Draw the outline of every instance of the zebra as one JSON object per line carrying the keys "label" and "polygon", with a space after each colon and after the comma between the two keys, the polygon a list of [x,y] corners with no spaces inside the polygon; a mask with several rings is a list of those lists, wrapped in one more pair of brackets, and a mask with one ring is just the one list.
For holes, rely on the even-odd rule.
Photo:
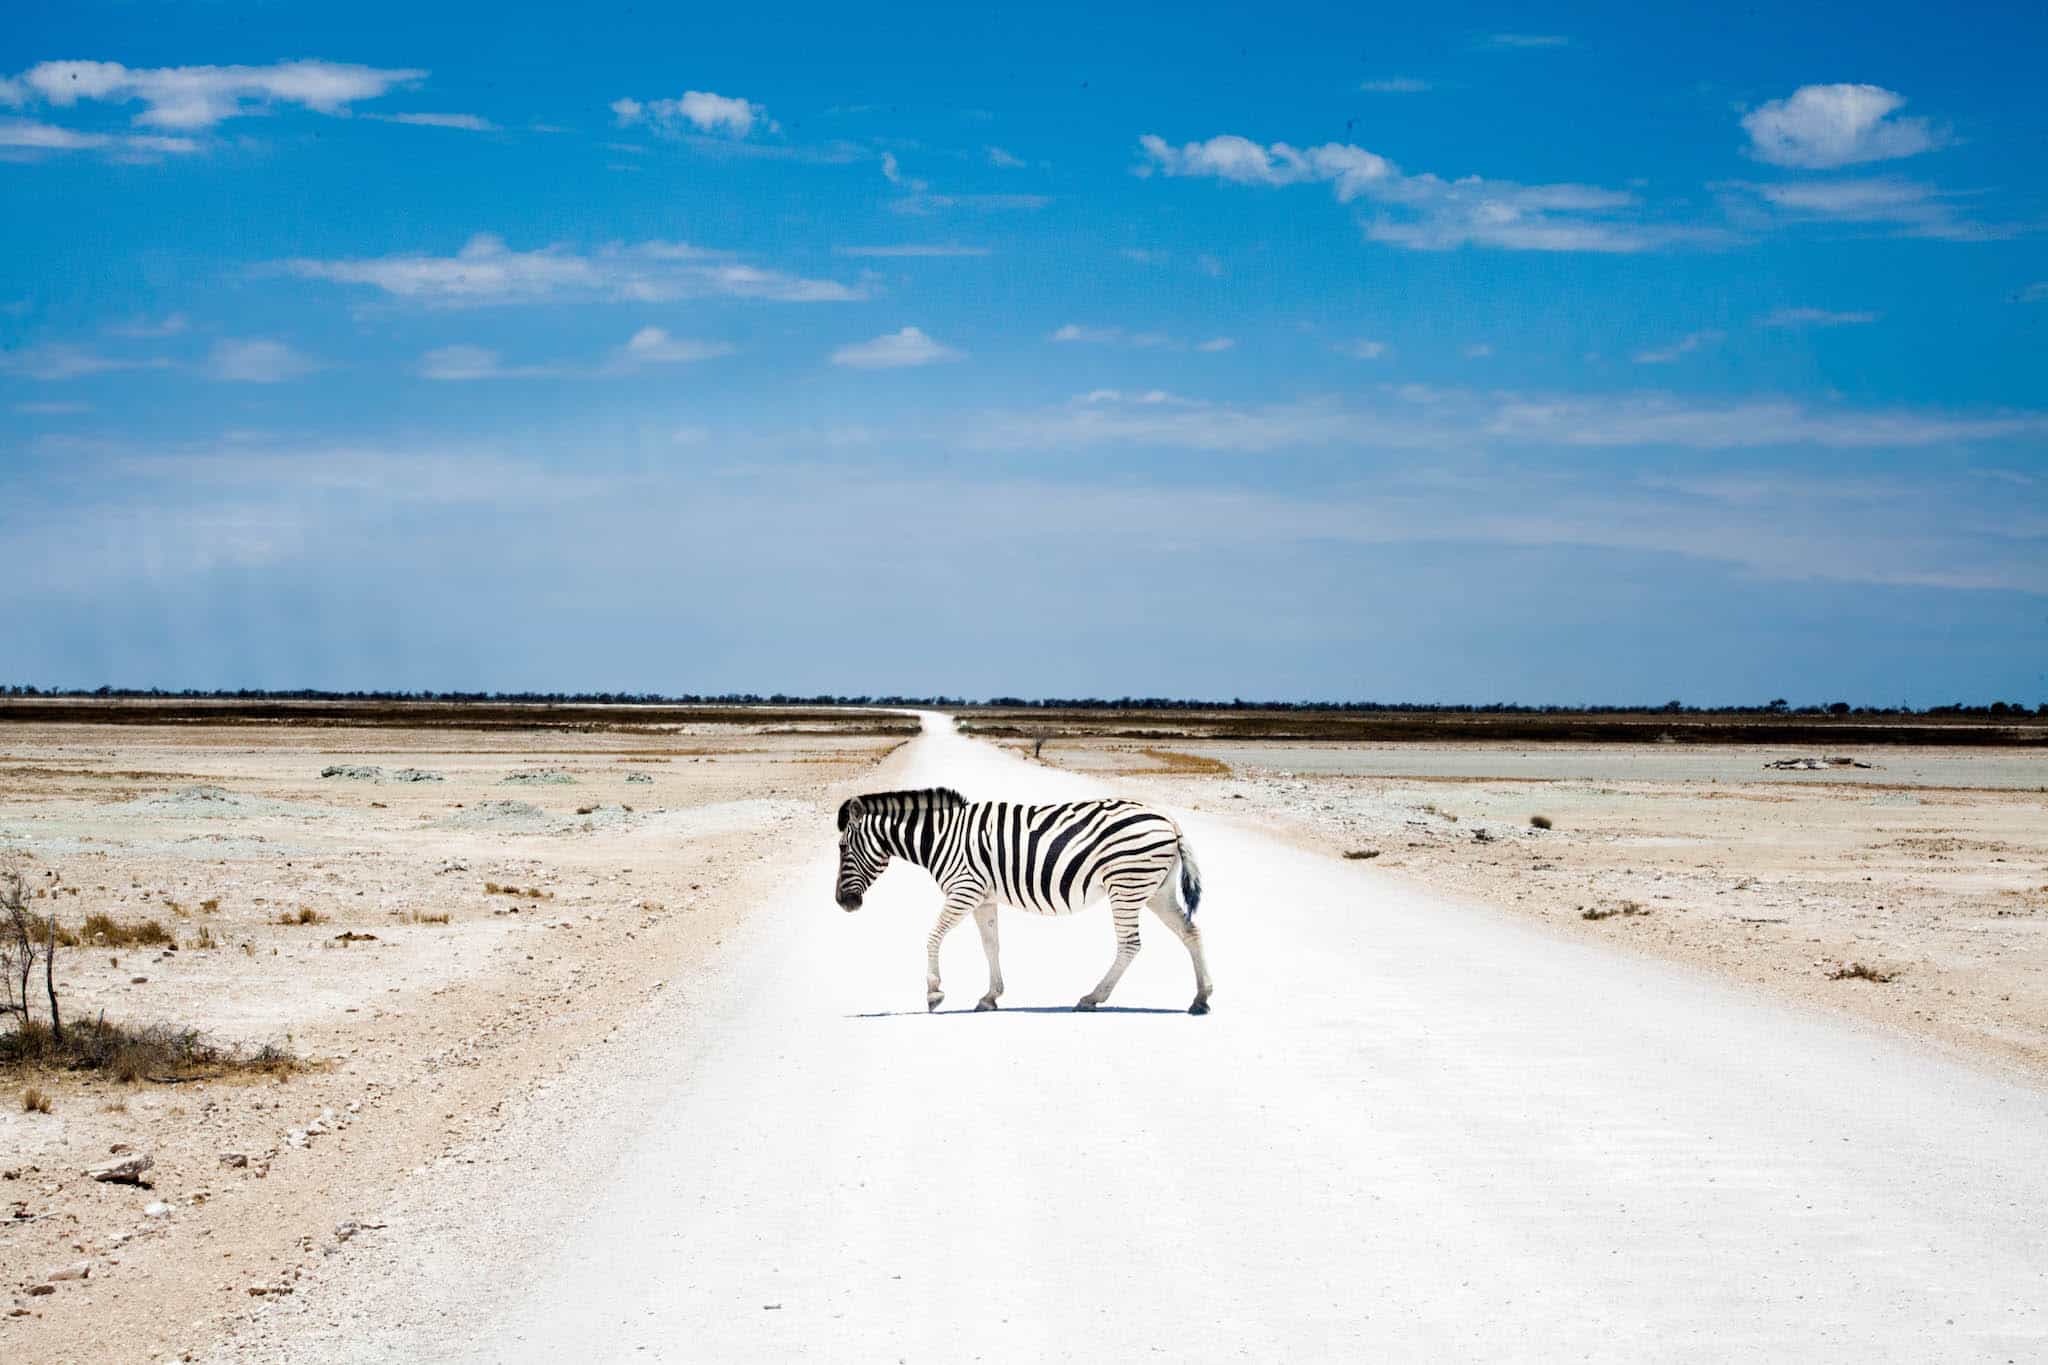
{"label": "zebra", "polygon": [[[1116,955],[1104,978],[1073,1007],[1088,1012],[1106,1001],[1139,949],[1139,912],[1148,905],[1180,939],[1191,957],[1197,989],[1188,1013],[1206,1015],[1212,988],[1194,915],[1201,897],[1201,875],[1185,838],[1171,817],[1130,800],[1110,799],[1046,805],[967,801],[953,789],[933,788],[868,794],[847,799],[839,809],[840,849],[835,899],[844,911],[857,911],[868,888],[895,857],[931,871],[944,895],[944,906],[927,940],[927,1005],[935,1011],[943,998],[938,964],[941,942],[965,915],[973,914],[987,957],[990,984],[975,1010],[994,1010],[1003,991],[996,914],[999,903],[1048,916],[1072,913],[1100,896],[1109,899],[1116,936]],[[1173,873],[1178,866],[1179,896],[1176,900]]]}

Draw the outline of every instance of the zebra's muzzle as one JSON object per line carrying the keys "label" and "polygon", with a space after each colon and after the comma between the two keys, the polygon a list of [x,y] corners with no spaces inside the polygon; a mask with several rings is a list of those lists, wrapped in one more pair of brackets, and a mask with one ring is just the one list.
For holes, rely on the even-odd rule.
{"label": "zebra's muzzle", "polygon": [[864,898],[858,894],[842,892],[837,895],[837,902],[843,910],[850,913],[860,909]]}

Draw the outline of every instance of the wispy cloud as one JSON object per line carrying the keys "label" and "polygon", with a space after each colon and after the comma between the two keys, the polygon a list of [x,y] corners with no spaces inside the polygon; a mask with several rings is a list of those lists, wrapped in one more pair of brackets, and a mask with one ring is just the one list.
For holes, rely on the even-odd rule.
{"label": "wispy cloud", "polygon": [[1486,343],[1473,343],[1464,347],[1461,352],[1462,356],[1467,359],[1481,359],[1490,357],[1493,353],[1493,347]]}
{"label": "wispy cloud", "polygon": [[769,133],[780,132],[779,125],[768,117],[765,107],[747,100],[704,91],[688,91],[679,99],[657,99],[645,102],[628,97],[616,100],[609,106],[619,127],[644,125],[659,133],[674,135],[689,130],[708,135],[745,139],[758,128]]}
{"label": "wispy cloud", "polygon": [[1049,335],[1048,340],[1058,343],[1071,343],[1121,345],[1143,348],[1163,347],[1173,344],[1173,339],[1166,334],[1154,331],[1134,332],[1119,326],[1066,323]]}
{"label": "wispy cloud", "polygon": [[551,366],[506,366],[498,352],[484,347],[467,344],[456,344],[429,350],[422,356],[417,373],[425,379],[446,382],[464,382],[525,377],[541,377],[557,373]]}
{"label": "wispy cloud", "polygon": [[1670,364],[1685,356],[1719,344],[1725,337],[1725,333],[1719,330],[1709,329],[1690,333],[1667,346],[1639,351],[1632,358],[1636,364]]}
{"label": "wispy cloud", "polygon": [[14,413],[29,416],[62,416],[83,414],[91,411],[91,405],[81,401],[30,401],[11,404]]}
{"label": "wispy cloud", "polygon": [[134,121],[138,126],[183,131],[206,130],[229,118],[263,112],[277,105],[293,105],[328,115],[346,115],[351,106],[424,79],[428,72],[415,69],[387,69],[306,59],[266,66],[199,66],[168,68],[131,68],[111,61],[51,61],[37,64],[5,83],[16,98],[5,102],[39,103],[64,109],[83,101],[144,104]]}
{"label": "wispy cloud", "polygon": [[1631,253],[1687,242],[1706,244],[1723,235],[1708,229],[1666,226],[1642,221],[1640,202],[1633,193],[1571,183],[1533,185],[1471,177],[1447,181],[1433,174],[1406,175],[1393,161],[1349,143],[1300,148],[1284,143],[1264,145],[1230,134],[1175,146],[1155,134],[1141,136],[1139,175],[1217,179],[1243,185],[1280,187],[1309,183],[1329,184],[1338,202],[1370,201],[1380,212],[1364,224],[1368,239],[1410,249],[1444,250],[1471,245],[1517,250]]}
{"label": "wispy cloud", "polygon": [[302,377],[320,368],[318,363],[285,343],[272,339],[255,338],[251,339],[221,339],[211,348],[203,370],[209,378],[220,381],[268,384],[284,382]]}
{"label": "wispy cloud", "polygon": [[894,258],[913,258],[986,257],[993,253],[990,247],[949,243],[915,243],[877,246],[842,246],[834,248],[834,254],[849,257]]}
{"label": "wispy cloud", "polygon": [[108,325],[103,329],[108,335],[130,339],[159,339],[181,334],[188,329],[189,321],[183,313],[173,312],[159,319],[136,317]]}
{"label": "wispy cloud", "polygon": [[160,357],[136,358],[109,356],[89,348],[67,343],[46,343],[10,353],[0,351],[0,371],[22,374],[34,379],[48,381],[65,381],[108,372],[170,368],[170,361]]}
{"label": "wispy cloud", "polygon": [[1542,34],[1512,33],[1496,33],[1484,36],[1480,45],[1497,49],[1518,50],[1554,49],[1572,45],[1572,40],[1569,36]]}
{"label": "wispy cloud", "polygon": [[392,297],[433,306],[471,306],[559,299],[654,303],[697,297],[727,297],[800,303],[848,301],[866,296],[862,290],[830,280],[809,279],[745,264],[725,253],[678,243],[651,241],[631,245],[610,244],[586,254],[558,244],[531,251],[514,251],[495,235],[476,235],[453,257],[412,254],[337,260],[297,259],[281,263],[280,269],[299,277],[374,288]]}
{"label": "wispy cloud", "polygon": [[23,119],[0,119],[0,158],[17,160],[51,154],[94,151],[117,161],[154,161],[166,155],[185,155],[200,152],[200,144],[189,137],[83,132]]}
{"label": "wispy cloud", "polygon": [[2013,302],[2024,303],[2039,303],[2048,302],[2048,280],[2031,284],[2019,290],[2013,297]]}
{"label": "wispy cloud", "polygon": [[1332,349],[1338,353],[1353,359],[1366,360],[1376,360],[1385,356],[1390,349],[1388,343],[1379,340],[1355,339],[1337,343]]}
{"label": "wispy cloud", "polygon": [[1235,339],[1228,337],[1215,337],[1197,343],[1194,348],[1197,352],[1212,353],[1220,353],[1233,349],[1236,345]]}
{"label": "wispy cloud", "polygon": [[1868,225],[1890,228],[1900,235],[1955,241],[1997,240],[2019,235],[2022,227],[1974,221],[1960,212],[1957,204],[1970,196],[1891,176],[1764,183],[1722,182],[1713,188],[1749,198],[1736,200],[1737,211],[1759,204],[1770,212],[1771,221]]}
{"label": "wispy cloud", "polygon": [[855,368],[904,368],[958,360],[963,357],[960,352],[937,342],[917,327],[907,326],[897,332],[883,335],[868,341],[840,347],[831,354],[831,364]]}
{"label": "wispy cloud", "polygon": [[1892,117],[1907,102],[1904,96],[1871,84],[1829,84],[1801,86],[1790,97],[1765,103],[1743,117],[1741,124],[1750,137],[1750,155],[1770,164],[1803,169],[1828,169],[1852,164],[1912,156],[1939,147],[1947,139],[1924,119]]}
{"label": "wispy cloud", "polygon": [[1398,77],[1369,80],[1362,82],[1358,88],[1364,93],[1385,94],[1410,94],[1427,92],[1433,88],[1429,82],[1413,78]]}
{"label": "wispy cloud", "polygon": [[952,194],[917,192],[891,202],[888,208],[897,213],[922,216],[955,209],[977,212],[1033,211],[1042,209],[1052,202],[1050,196],[1035,194]]}
{"label": "wispy cloud", "polygon": [[649,326],[637,330],[615,357],[615,362],[630,367],[692,363],[733,354],[735,348],[727,342],[674,337],[662,328]]}
{"label": "wispy cloud", "polygon": [[378,121],[409,125],[478,132],[500,131],[499,126],[478,115],[450,113],[412,112],[391,114],[370,114],[363,116]]}
{"label": "wispy cloud", "polygon": [[1009,169],[1024,168],[1028,163],[1023,159],[1018,157],[1001,147],[992,145],[985,148],[986,158],[989,164],[998,168]]}
{"label": "wispy cloud", "polygon": [[1874,312],[1862,311],[1836,311],[1812,307],[1781,307],[1758,319],[1758,325],[1775,329],[1795,329],[1870,324],[1877,322],[1880,315]]}

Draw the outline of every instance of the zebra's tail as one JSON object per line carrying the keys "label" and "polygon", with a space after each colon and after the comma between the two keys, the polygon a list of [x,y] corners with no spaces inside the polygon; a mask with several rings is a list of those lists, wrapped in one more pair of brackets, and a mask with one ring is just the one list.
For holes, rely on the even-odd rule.
{"label": "zebra's tail", "polygon": [[1201,900],[1202,884],[1199,869],[1189,845],[1184,836],[1178,840],[1179,872],[1180,888],[1183,913],[1191,922]]}

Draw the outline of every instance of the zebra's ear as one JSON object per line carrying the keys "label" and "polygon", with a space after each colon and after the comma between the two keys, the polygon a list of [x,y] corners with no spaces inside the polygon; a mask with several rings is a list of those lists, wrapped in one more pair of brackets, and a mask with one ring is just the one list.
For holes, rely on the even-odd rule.
{"label": "zebra's ear", "polygon": [[860,798],[854,797],[843,802],[838,812],[838,829],[844,831],[851,821],[860,819],[864,813],[864,806]]}

